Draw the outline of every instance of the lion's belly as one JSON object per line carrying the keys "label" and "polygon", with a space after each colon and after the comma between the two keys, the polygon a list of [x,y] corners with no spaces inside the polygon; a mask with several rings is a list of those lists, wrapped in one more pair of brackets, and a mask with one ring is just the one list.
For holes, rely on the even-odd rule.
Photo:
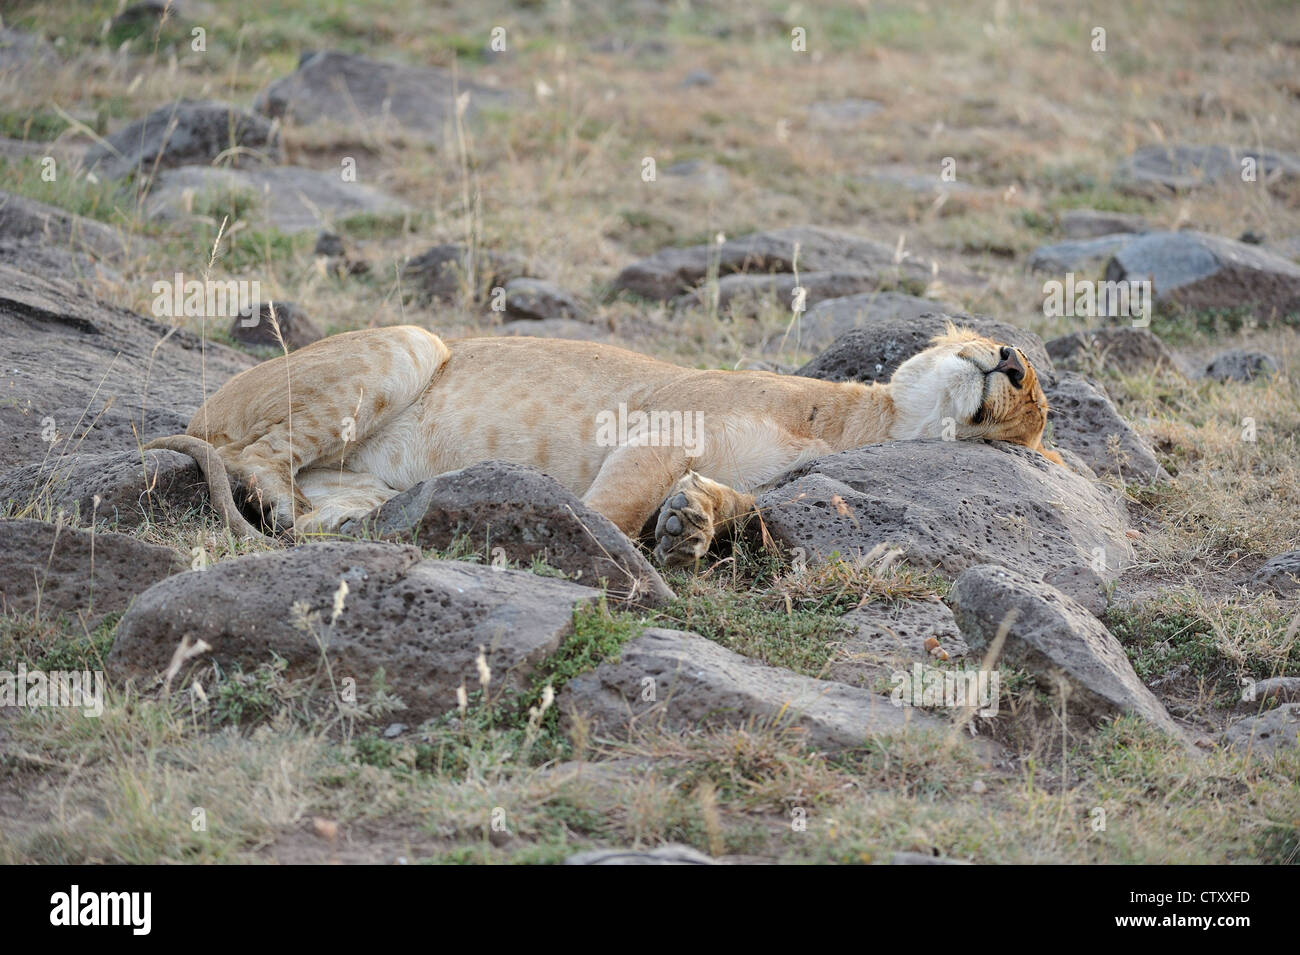
{"label": "lion's belly", "polygon": [[559,414],[540,415],[526,427],[517,417],[505,420],[476,407],[444,407],[433,413],[419,405],[412,407],[381,432],[362,441],[345,459],[347,468],[369,472],[401,491],[438,475],[489,460],[502,460],[537,467],[580,496],[589,488],[611,448],[601,447],[584,430],[581,420]]}
{"label": "lion's belly", "polygon": [[[540,407],[524,398],[507,417],[482,405],[443,404],[433,409],[419,402],[379,433],[366,438],[345,455],[346,468],[369,472],[400,491],[441,474],[489,460],[503,460],[539,468],[580,497],[591,487],[607,457],[626,443],[628,438],[616,412],[568,407]],[[702,428],[662,433],[686,450],[691,467],[708,477],[741,490],[752,490],[792,466],[830,450],[819,442],[792,442],[774,423],[744,415],[729,415],[723,419],[705,419]]]}
{"label": "lion's belly", "polygon": [[795,439],[774,422],[759,415],[732,414],[706,428],[702,452],[691,465],[701,475],[741,491],[753,491],[792,467],[830,452],[831,448],[823,442],[806,439]]}

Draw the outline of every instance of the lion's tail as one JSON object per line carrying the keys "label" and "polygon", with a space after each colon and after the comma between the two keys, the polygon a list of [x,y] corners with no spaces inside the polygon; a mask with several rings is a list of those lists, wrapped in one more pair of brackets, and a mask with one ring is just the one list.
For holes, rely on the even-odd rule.
{"label": "lion's tail", "polygon": [[195,460],[207,481],[210,504],[232,532],[242,536],[260,538],[266,536],[247,521],[235,503],[231,489],[229,477],[223,461],[214,447],[208,441],[189,435],[177,434],[156,439],[144,445],[143,450],[170,450],[189,455]]}

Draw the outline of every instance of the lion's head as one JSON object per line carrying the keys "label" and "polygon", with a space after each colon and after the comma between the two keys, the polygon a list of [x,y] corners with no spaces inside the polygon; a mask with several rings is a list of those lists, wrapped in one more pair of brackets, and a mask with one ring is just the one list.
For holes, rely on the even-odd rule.
{"label": "lion's head", "polygon": [[898,421],[897,434],[909,437],[945,437],[999,440],[1023,445],[1039,452],[1059,464],[1063,463],[1058,453],[1043,448],[1042,439],[1049,407],[1034,368],[1020,349],[981,336],[971,330],[949,326],[945,333],[933,339],[930,347],[906,360],[894,373],[889,385]]}

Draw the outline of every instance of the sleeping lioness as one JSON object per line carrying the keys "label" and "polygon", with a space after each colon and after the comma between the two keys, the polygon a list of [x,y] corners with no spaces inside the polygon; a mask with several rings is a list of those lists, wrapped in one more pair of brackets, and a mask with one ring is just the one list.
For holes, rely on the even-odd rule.
{"label": "sleeping lioness", "polygon": [[834,452],[899,438],[997,439],[1024,445],[1062,463],[1042,442],[1048,407],[1034,370],[1020,350],[953,327],[899,367],[887,384],[840,383],[764,372],[687,369],[602,343],[517,337],[464,339],[447,343],[420,327],[400,326],[339,334],[251,368],[228,381],[195,414],[185,434],[158,439],[145,446],[189,452],[205,471],[214,507],[236,532],[258,534],[236,507],[232,489],[272,527],[298,535],[333,531],[421,481],[485,460],[499,459],[535,466],[552,476],[630,536],[636,536],[656,513],[655,554],[665,564],[690,564],[705,554],[718,529],[752,511],[755,490],[798,463]]}

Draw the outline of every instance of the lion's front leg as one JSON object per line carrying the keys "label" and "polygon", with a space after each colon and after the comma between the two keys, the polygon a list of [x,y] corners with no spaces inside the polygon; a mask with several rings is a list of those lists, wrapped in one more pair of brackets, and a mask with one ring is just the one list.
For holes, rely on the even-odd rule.
{"label": "lion's front leg", "polygon": [[655,555],[662,564],[669,566],[691,566],[704,557],[718,532],[752,512],[755,500],[753,495],[743,493],[689,470],[675,485],[662,505],[655,531]]}
{"label": "lion's front leg", "polygon": [[584,503],[613,522],[627,536],[635,538],[657,511],[665,496],[687,470],[688,460],[682,448],[645,445],[625,445],[614,450],[605,459],[595,479],[582,498]]}

